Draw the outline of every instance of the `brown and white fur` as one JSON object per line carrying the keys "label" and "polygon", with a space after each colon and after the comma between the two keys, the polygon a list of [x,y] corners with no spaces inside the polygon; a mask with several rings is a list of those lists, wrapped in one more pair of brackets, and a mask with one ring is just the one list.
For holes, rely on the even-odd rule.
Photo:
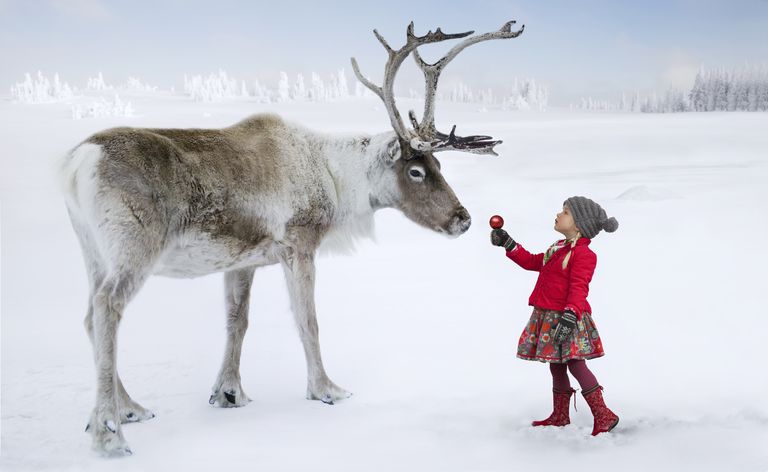
{"label": "brown and white fur", "polygon": [[248,298],[255,268],[280,263],[284,270],[294,314],[306,356],[308,372],[307,397],[330,403],[349,395],[329,379],[322,365],[314,303],[314,260],[317,247],[333,233],[353,228],[370,228],[373,213],[380,208],[396,208],[422,226],[456,237],[470,228],[470,217],[442,176],[437,161],[429,152],[402,158],[403,151],[415,154],[409,147],[402,148],[394,132],[369,137],[339,138],[324,136],[284,122],[275,115],[255,115],[229,128],[205,130],[115,128],[92,135],[69,154],[63,167],[67,207],[85,258],[90,286],[89,306],[85,324],[94,349],[97,372],[97,402],[88,425],[96,450],[124,455],[128,450],[119,423],[148,419],[154,415],[133,401],[123,387],[116,369],[116,333],[124,308],[150,275],[195,277],[217,272],[225,272],[227,316],[227,343],[222,367],[214,384],[211,402],[223,407],[244,405],[250,400],[241,388],[239,366],[243,337],[248,324]]}

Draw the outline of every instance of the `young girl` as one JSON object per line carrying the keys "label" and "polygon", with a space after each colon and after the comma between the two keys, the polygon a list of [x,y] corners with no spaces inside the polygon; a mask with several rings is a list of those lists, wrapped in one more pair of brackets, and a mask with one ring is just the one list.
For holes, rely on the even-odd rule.
{"label": "young girl", "polygon": [[586,360],[603,356],[604,352],[599,334],[591,316],[591,308],[586,299],[596,264],[596,255],[588,246],[593,238],[603,229],[612,233],[619,227],[616,218],[608,218],[602,207],[586,197],[574,196],[564,202],[562,211],[556,216],[554,229],[566,237],[551,245],[545,253],[531,254],[515,241],[502,229],[494,229],[491,234],[491,243],[506,248],[506,256],[525,269],[539,272],[539,276],[529,300],[533,313],[519,340],[517,358],[549,363],[553,381],[554,412],[546,419],[532,422],[532,426],[564,426],[570,423],[569,412],[569,400],[575,390],[571,388],[567,370],[575,377],[581,386],[582,393],[594,416],[593,436],[610,431],[617,425],[619,418],[603,402],[601,386],[586,364]]}

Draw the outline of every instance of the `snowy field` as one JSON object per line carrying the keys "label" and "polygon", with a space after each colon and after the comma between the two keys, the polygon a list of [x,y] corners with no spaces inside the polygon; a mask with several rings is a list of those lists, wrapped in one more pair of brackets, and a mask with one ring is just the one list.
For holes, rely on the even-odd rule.
{"label": "snowy field", "polygon": [[[331,379],[355,395],[332,406],[305,400],[305,358],[293,323],[280,267],[265,268],[256,272],[251,301],[251,322],[242,355],[243,388],[254,401],[241,409],[218,409],[207,404],[225,346],[222,275],[186,280],[152,277],[129,307],[120,330],[118,365],[129,393],[158,416],[150,421],[123,427],[134,456],[117,460],[102,459],[90,450],[90,436],[83,432],[96,393],[90,346],[82,324],[86,307],[87,283],[81,255],[53,175],[54,162],[92,132],[118,125],[154,127],[224,127],[256,112],[269,110],[314,129],[336,133],[386,131],[387,115],[376,99],[266,105],[243,101],[203,104],[168,95],[120,96],[131,101],[136,117],[74,119],[68,104],[23,105],[0,100],[2,269],[2,434],[0,470],[28,471],[240,471],[484,471],[547,470],[768,471],[768,378],[765,373],[767,252],[760,245],[768,230],[768,113],[629,114],[558,111],[521,113],[477,109],[478,105],[437,104],[438,125],[446,130],[456,122],[459,134],[487,133],[504,140],[497,157],[450,153],[440,156],[444,175],[475,220],[471,230],[454,241],[416,226],[392,210],[377,213],[377,241],[362,241],[355,255],[319,258],[317,300],[323,358]],[[580,394],[570,427],[533,430],[529,421],[546,417],[551,410],[551,381],[547,365],[516,360],[516,341],[531,311],[526,302],[536,276],[517,267],[489,243],[487,219],[497,212],[506,218],[505,228],[530,250],[543,250],[559,236],[551,227],[564,198],[577,194],[591,196],[621,222],[617,233],[599,235],[591,244],[600,259],[589,297],[608,355],[588,363],[605,389],[606,402],[622,419],[615,432],[591,438],[591,415]],[[404,99],[401,110],[418,105]]]}

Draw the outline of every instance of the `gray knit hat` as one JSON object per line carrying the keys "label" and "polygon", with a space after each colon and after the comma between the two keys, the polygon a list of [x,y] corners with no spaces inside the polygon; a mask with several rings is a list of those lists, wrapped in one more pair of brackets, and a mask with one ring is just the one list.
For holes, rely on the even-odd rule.
{"label": "gray knit hat", "polygon": [[573,196],[564,201],[564,206],[568,207],[573,217],[576,226],[584,237],[592,239],[603,229],[610,233],[615,232],[619,225],[617,220],[613,217],[608,218],[605,211],[599,204],[588,198],[581,196]]}

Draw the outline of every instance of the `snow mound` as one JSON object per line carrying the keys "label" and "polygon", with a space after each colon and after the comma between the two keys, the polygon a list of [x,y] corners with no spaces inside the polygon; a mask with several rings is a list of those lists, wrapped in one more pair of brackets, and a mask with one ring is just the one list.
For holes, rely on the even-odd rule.
{"label": "snow mound", "polygon": [[640,185],[629,188],[618,196],[617,199],[631,201],[660,201],[680,198],[680,196],[667,190],[659,189],[652,189],[645,185]]}
{"label": "snow mound", "polygon": [[129,117],[134,116],[134,110],[130,102],[123,102],[116,93],[113,102],[102,98],[100,101],[94,102],[89,105],[72,105],[72,115],[73,119],[79,119],[91,117],[97,118],[110,117]]}

